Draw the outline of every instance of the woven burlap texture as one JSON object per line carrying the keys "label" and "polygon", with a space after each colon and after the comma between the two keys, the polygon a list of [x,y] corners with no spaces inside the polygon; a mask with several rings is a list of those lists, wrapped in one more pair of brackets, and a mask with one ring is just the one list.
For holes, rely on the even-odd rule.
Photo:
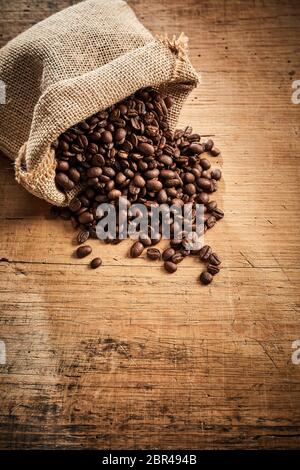
{"label": "woven burlap texture", "polygon": [[151,86],[174,97],[174,105],[169,117],[171,128],[175,125],[184,100],[198,82],[198,75],[193,68],[186,54],[186,37],[182,34],[178,39],[156,38],[140,23],[131,8],[123,0],[87,0],[61,11],[35,25],[8,43],[0,52],[0,79],[6,84],[6,104],[0,106],[0,149],[15,162],[16,180],[33,194],[59,206],[66,206],[79,188],[63,193],[55,186],[55,154],[50,144],[65,130],[93,114],[123,99],[142,87]]}

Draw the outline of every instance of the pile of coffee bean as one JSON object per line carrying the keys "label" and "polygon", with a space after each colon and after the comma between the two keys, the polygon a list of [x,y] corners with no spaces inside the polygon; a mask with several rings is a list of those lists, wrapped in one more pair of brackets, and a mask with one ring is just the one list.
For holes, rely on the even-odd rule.
{"label": "pile of coffee bean", "polygon": [[[150,219],[152,207],[160,204],[175,205],[181,207],[188,203],[204,205],[204,231],[212,228],[218,220],[223,219],[224,213],[210,197],[217,189],[217,183],[221,178],[220,168],[212,169],[210,160],[202,154],[207,153],[216,158],[221,152],[210,139],[203,143],[199,134],[194,133],[190,126],[183,130],[172,131],[168,124],[168,115],[174,100],[169,96],[163,96],[153,89],[146,88],[138,91],[131,96],[103,111],[97,113],[67,130],[53,144],[57,158],[56,179],[57,187],[62,191],[68,191],[80,186],[78,194],[70,203],[68,208],[53,208],[53,212],[65,219],[71,219],[74,227],[80,229],[77,238],[78,244],[83,244],[90,238],[97,238],[96,225],[101,218],[96,210],[99,204],[107,202],[117,206],[119,200],[126,197],[127,214],[130,221],[130,206],[135,203],[144,204],[148,209]],[[174,220],[170,217],[170,245],[162,254],[158,248],[153,248],[161,239],[161,227],[158,233],[153,233],[152,227],[132,245],[130,252],[131,257],[139,257],[147,247],[147,258],[151,260],[163,259],[166,272],[172,273],[176,271],[179,263],[190,254],[199,256],[202,261],[208,262],[207,270],[201,274],[200,281],[204,284],[209,284],[213,276],[220,271],[220,259],[207,245],[198,250],[190,250],[186,232],[179,239],[174,238],[175,229]],[[77,248],[77,255],[80,259],[92,253],[91,246],[85,245]],[[117,235],[108,236],[106,242],[116,244],[122,240],[117,236],[121,231],[121,227],[117,226]],[[101,258],[95,258],[90,264],[93,269],[101,265]],[[201,237],[193,225],[195,236]]]}

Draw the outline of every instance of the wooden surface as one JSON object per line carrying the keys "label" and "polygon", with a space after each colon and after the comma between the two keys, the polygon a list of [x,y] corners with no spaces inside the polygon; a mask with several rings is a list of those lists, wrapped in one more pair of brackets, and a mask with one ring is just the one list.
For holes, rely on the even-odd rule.
{"label": "wooden surface", "polygon": [[[2,157],[0,163],[1,289],[0,339],[6,344],[7,364],[0,366],[0,448],[7,448],[210,449],[221,448],[300,448],[300,366],[292,363],[292,342],[300,338],[299,295],[299,130],[300,107],[291,103],[292,81],[300,77],[300,9],[298,0],[290,1],[137,0],[130,2],[140,19],[155,33],[187,33],[190,38],[190,58],[202,77],[202,83],[190,96],[180,117],[180,125],[191,123],[202,134],[211,134],[222,149],[224,181],[217,197],[227,216],[208,234],[207,239],[224,259],[224,268],[211,287],[202,287],[196,281],[202,265],[189,258],[173,276],[165,274],[158,264],[147,262],[144,258],[133,260],[126,257],[128,243],[109,248],[96,241],[93,245],[105,262],[102,268],[94,272],[89,271],[84,260],[71,258],[73,232],[68,223],[49,219],[47,205],[28,194],[14,182],[12,164]],[[2,1],[1,45],[28,27],[75,1]]]}

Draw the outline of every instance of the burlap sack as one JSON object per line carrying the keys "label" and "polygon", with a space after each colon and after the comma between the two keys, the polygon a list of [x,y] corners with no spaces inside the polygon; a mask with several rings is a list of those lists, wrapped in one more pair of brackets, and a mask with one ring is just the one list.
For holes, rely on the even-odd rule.
{"label": "burlap sack", "polygon": [[73,190],[66,194],[57,189],[54,181],[56,164],[54,152],[49,146],[60,134],[74,124],[124,98],[142,87],[153,86],[173,96],[175,103],[170,116],[170,124],[174,127],[184,100],[199,80],[186,55],[186,37],[182,34],[177,40],[157,39],[139,22],[131,8],[123,0],[89,0],[66,9],[35,25],[7,44],[0,52],[0,78],[6,85],[6,104],[0,106],[0,149],[15,162],[16,179],[32,193],[56,205],[65,206],[79,189]]}

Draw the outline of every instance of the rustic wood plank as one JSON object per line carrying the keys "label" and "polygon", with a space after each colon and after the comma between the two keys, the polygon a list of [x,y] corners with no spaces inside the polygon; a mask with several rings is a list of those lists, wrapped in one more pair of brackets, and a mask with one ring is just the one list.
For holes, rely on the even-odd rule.
{"label": "rustic wood plank", "polygon": [[[157,263],[127,259],[128,241],[112,248],[93,241],[94,250],[103,256],[103,266],[98,271],[89,271],[85,261],[72,258],[74,233],[68,223],[49,219],[47,204],[34,198],[14,182],[12,163],[6,159],[0,159],[0,307],[0,340],[6,341],[7,363],[0,366],[0,448],[177,448],[179,441],[184,448],[291,448],[300,446],[300,367],[291,362],[292,342],[300,338],[299,315],[299,127],[300,107],[291,103],[291,83],[300,71],[300,2],[272,0],[266,2],[202,0],[162,0],[158,1],[132,0],[131,4],[142,21],[156,34],[189,33],[191,60],[202,76],[202,83],[190,96],[181,114],[179,125],[190,123],[204,135],[214,135],[224,157],[213,161],[222,165],[224,176],[217,198],[226,213],[226,218],[207,235],[207,239],[224,258],[224,268],[214,284],[205,289],[196,281],[202,265],[194,259],[187,259],[173,276],[165,274]],[[0,41],[1,45],[31,25],[76,1],[14,0],[3,4]]]}

